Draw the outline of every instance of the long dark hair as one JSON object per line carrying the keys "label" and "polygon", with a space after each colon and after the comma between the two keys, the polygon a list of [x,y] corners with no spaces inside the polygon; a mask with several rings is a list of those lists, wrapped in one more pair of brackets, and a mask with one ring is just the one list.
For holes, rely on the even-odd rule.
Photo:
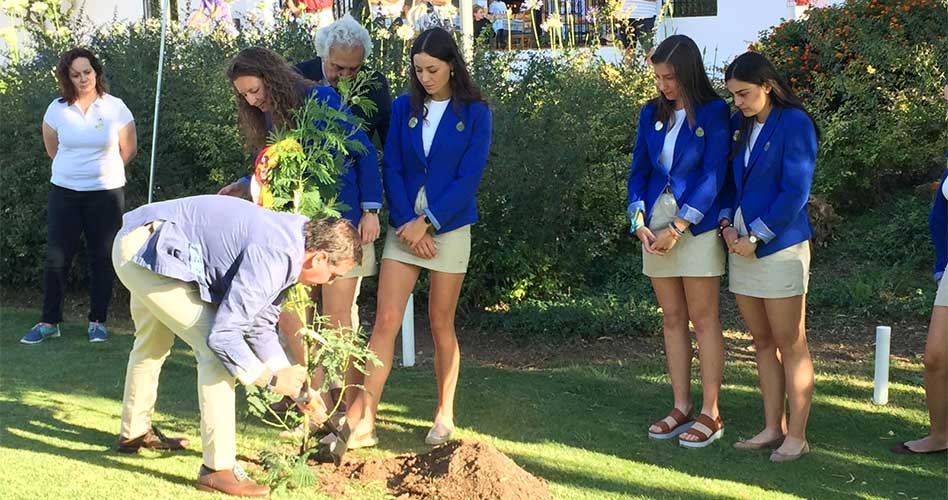
{"label": "long dark hair", "polygon": [[425,118],[427,114],[425,102],[429,95],[420,82],[415,72],[413,58],[416,54],[424,53],[452,65],[452,75],[448,81],[452,91],[452,102],[455,110],[459,109],[460,104],[472,102],[482,102],[486,101],[481,91],[474,83],[468,71],[455,41],[451,34],[442,28],[432,28],[421,33],[412,45],[409,57],[410,100],[414,116]]}
{"label": "long dark hair", "polygon": [[[813,124],[818,142],[821,137],[821,133],[817,123],[787,82],[777,71],[773,64],[762,54],[755,52],[745,52],[729,64],[725,71],[725,81],[733,79],[756,85],[770,84],[772,91],[767,95],[774,107],[789,108],[795,108],[805,112]],[[740,147],[732,148],[731,160],[748,142],[755,118],[743,116],[742,119],[740,139]]]}
{"label": "long dark hair", "polygon": [[78,92],[70,78],[70,71],[71,65],[77,58],[85,58],[89,61],[92,68],[96,75],[96,83],[95,90],[100,97],[108,91],[108,85],[106,81],[103,66],[100,61],[92,52],[84,48],[78,47],[65,52],[61,57],[57,67],[56,74],[61,96],[60,101],[72,105],[78,98]]}
{"label": "long dark hair", "polygon": [[[674,70],[679,92],[679,98],[684,98],[683,106],[686,112],[690,126],[694,125],[696,108],[721,97],[714,90],[705,70],[701,54],[695,42],[690,38],[684,35],[674,35],[665,39],[656,49],[650,59],[653,64],[667,63]],[[675,103],[667,99],[662,93],[658,91],[658,95],[653,101],[657,107],[655,115],[655,120],[666,124],[674,114]]]}
{"label": "long dark hair", "polygon": [[[287,63],[281,56],[269,49],[258,47],[250,47],[242,50],[232,60],[226,70],[227,77],[232,84],[237,78],[244,76],[252,76],[260,78],[263,82],[273,127],[295,126],[291,113],[304,104],[306,89],[313,85]],[[264,113],[247,102],[232,85],[238,111],[238,122],[247,142],[246,147],[254,152],[265,145],[267,133]]]}

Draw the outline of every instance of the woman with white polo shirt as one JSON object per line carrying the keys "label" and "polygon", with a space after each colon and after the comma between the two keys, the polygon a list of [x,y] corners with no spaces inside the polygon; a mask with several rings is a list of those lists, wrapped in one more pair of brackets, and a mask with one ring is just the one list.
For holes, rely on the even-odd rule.
{"label": "woman with white polo shirt", "polygon": [[88,49],[74,48],[63,54],[56,71],[61,96],[50,104],[43,119],[42,132],[45,148],[52,161],[52,172],[47,211],[47,255],[44,276],[44,292],[42,318],[20,341],[25,344],[37,344],[48,338],[59,337],[65,281],[82,232],[88,247],[90,286],[90,304],[88,338],[90,342],[107,341],[107,331],[104,327],[114,279],[110,253],[114,237],[121,226],[124,207],[125,166],[136,155],[137,141],[133,116],[122,100],[107,93],[102,63]]}

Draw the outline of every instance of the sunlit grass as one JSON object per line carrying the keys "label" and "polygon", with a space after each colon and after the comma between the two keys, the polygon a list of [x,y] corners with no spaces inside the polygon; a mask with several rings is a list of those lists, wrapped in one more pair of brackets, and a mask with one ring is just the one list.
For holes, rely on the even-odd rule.
{"label": "sunlit grass", "polygon": [[[457,437],[490,442],[532,473],[547,480],[556,499],[583,500],[655,498],[717,499],[852,498],[944,498],[948,491],[948,472],[944,458],[892,456],[886,449],[900,440],[925,434],[927,422],[922,390],[910,381],[919,371],[916,363],[894,363],[889,406],[875,406],[869,401],[872,390],[871,366],[838,363],[825,370],[819,366],[809,435],[814,452],[798,463],[771,465],[765,453],[740,452],[730,446],[738,437],[755,434],[762,420],[753,362],[729,362],[720,403],[727,430],[723,441],[703,450],[684,450],[674,442],[655,442],[645,437],[648,424],[665,413],[672,403],[663,361],[657,352],[653,360],[603,363],[569,363],[541,369],[517,370],[462,365],[457,404]],[[129,457],[112,451],[119,425],[125,366],[132,337],[119,334],[103,345],[87,344],[80,325],[66,325],[63,337],[33,347],[16,343],[35,317],[35,312],[5,309],[0,336],[0,499],[208,499],[192,487],[202,457],[197,450],[180,454],[149,452]],[[354,456],[371,458],[426,451],[423,441],[434,409],[435,384],[430,367],[394,370],[385,392],[378,428],[380,448],[354,452]],[[163,369],[156,422],[169,434],[189,437],[198,449],[200,441],[194,363],[188,350],[179,342]],[[241,412],[238,416],[239,452],[248,456],[278,443],[277,432]],[[385,498],[376,486],[359,490],[360,500]],[[294,492],[286,498],[325,498],[316,491]],[[692,386],[694,401],[699,402],[700,384]]]}

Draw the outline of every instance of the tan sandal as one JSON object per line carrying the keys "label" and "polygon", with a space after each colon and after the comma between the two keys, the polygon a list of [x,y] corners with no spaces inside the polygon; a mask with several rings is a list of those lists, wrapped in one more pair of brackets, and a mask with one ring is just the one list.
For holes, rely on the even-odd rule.
{"label": "tan sandal", "polygon": [[695,421],[695,424],[701,424],[711,431],[710,435],[701,430],[695,428],[693,424],[683,435],[690,435],[699,438],[698,440],[684,440],[680,435],[679,443],[682,447],[691,448],[703,448],[724,436],[724,429],[723,422],[719,415],[713,420],[708,415],[701,413]]}
{"label": "tan sandal", "polygon": [[[660,432],[655,432],[649,431],[648,436],[653,439],[665,440],[673,438],[688,430],[694,421],[690,414],[686,415],[677,408],[673,408],[669,414],[661,420],[652,425],[660,427]],[[670,427],[664,420],[669,417],[673,419],[675,423],[674,427]]]}

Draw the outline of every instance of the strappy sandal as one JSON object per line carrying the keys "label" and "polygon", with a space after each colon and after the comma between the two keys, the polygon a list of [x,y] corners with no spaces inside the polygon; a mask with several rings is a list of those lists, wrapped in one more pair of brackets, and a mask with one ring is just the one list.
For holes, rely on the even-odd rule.
{"label": "strappy sandal", "polygon": [[[691,416],[683,413],[677,408],[673,408],[667,416],[654,424],[660,428],[660,432],[655,432],[649,431],[648,436],[653,439],[665,440],[673,438],[688,430],[694,422]],[[670,427],[664,419],[670,417],[675,421],[674,427]]]}
{"label": "strappy sandal", "polygon": [[685,433],[699,438],[699,440],[685,440],[679,437],[679,443],[682,447],[693,448],[702,448],[709,445],[723,436],[724,432],[723,422],[719,416],[712,420],[708,415],[701,413],[695,421],[695,424],[702,424],[711,431],[710,436],[701,430],[697,429],[692,425]]}

